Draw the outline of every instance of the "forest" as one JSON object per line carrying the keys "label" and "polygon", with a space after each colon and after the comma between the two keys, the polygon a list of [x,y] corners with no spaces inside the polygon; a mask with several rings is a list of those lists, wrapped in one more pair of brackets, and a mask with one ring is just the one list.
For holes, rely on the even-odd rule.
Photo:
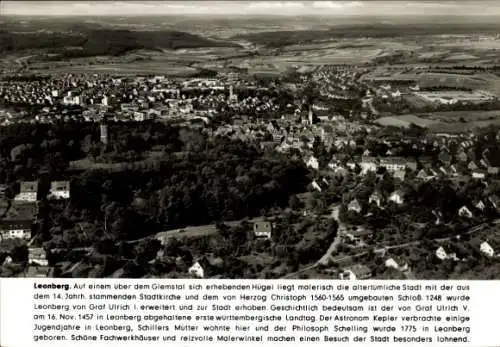
{"label": "forest", "polygon": [[[44,196],[50,181],[64,179],[71,180],[71,198],[68,204],[40,201],[38,232],[41,242],[54,241],[56,247],[88,246],[105,232],[115,240],[137,239],[164,230],[257,216],[264,214],[272,208],[286,206],[291,195],[305,191],[309,182],[308,171],[301,161],[295,161],[278,153],[265,153],[258,146],[240,141],[235,141],[222,137],[209,137],[201,131],[187,128],[179,128],[159,123],[145,123],[109,124],[111,143],[106,147],[99,142],[98,124],[62,123],[53,125],[27,124],[5,127],[0,130],[0,183],[6,184],[11,192],[16,192],[19,181],[28,180],[40,180],[40,197]],[[135,160],[138,156],[149,158],[146,165],[129,165],[120,170],[97,170],[92,165],[106,157],[117,157],[123,160]],[[68,237],[56,238],[57,233],[74,232],[76,224],[82,222],[94,223],[97,227],[87,240],[79,231],[78,241]],[[86,159],[90,166],[84,171],[68,170],[70,162]]]}

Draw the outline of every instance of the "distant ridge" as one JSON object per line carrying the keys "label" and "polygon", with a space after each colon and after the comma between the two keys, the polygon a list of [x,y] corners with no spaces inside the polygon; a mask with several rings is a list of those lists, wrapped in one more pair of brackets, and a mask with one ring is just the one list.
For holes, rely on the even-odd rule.
{"label": "distant ridge", "polygon": [[239,47],[236,43],[211,40],[200,36],[180,31],[169,30],[137,31],[118,29],[108,29],[102,28],[92,29],[84,26],[73,26],[71,31],[59,32],[47,32],[43,31],[33,32],[14,32],[0,29],[0,53],[15,52],[33,49],[45,49],[52,53],[59,54],[66,58],[105,55],[120,55],[134,50],[143,49],[155,50],[162,49],[175,49],[221,47]]}
{"label": "distant ridge", "polygon": [[338,25],[329,29],[319,30],[300,30],[268,31],[246,34],[235,35],[231,39],[238,40],[243,40],[270,47],[280,47],[290,45],[323,41],[330,39],[371,37],[376,38],[433,35],[487,34],[496,34],[500,32],[500,22],[494,24],[490,23],[433,23],[431,24],[427,23],[409,24],[390,24],[386,23],[370,24]]}

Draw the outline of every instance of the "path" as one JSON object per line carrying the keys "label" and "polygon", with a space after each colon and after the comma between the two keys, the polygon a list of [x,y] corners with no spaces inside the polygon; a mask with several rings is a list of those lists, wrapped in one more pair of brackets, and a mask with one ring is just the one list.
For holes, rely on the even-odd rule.
{"label": "path", "polygon": [[[364,251],[353,255],[338,257],[340,258],[332,258],[329,252],[331,247],[330,247],[328,251],[315,263],[299,270],[293,273],[286,275],[282,277],[283,279],[292,277],[310,270],[317,267],[325,261],[329,261],[337,264],[343,261],[348,260],[359,257],[364,255],[368,255],[371,251]],[[457,238],[457,236],[461,236],[469,234],[473,234],[484,229],[492,223],[495,224],[500,224],[500,218],[499,218],[492,221],[484,222],[471,228],[465,232],[455,235],[443,238],[432,239],[432,241],[441,242]],[[399,244],[386,246],[379,248],[373,250],[373,252],[378,252],[418,245],[423,241],[412,241]],[[336,239],[334,243],[338,240]]]}

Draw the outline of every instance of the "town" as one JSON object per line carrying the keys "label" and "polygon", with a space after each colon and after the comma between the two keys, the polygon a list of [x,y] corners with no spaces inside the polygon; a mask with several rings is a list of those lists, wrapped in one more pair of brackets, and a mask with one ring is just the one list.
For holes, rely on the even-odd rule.
{"label": "town", "polygon": [[[329,278],[353,279],[376,278],[440,278],[447,276],[473,275],[478,269],[497,264],[500,218],[499,152],[500,129],[491,126],[461,133],[438,133],[412,123],[406,127],[380,125],[379,103],[399,105],[402,99],[420,97],[420,90],[413,80],[395,90],[389,83],[367,79],[370,69],[351,66],[329,66],[295,78],[267,80],[230,73],[213,78],[179,79],[157,76],[80,75],[12,76],[0,83],[0,98],[3,104],[1,135],[2,276],[115,277]],[[480,98],[481,103],[497,103],[496,96]],[[442,101],[426,96],[438,108]],[[465,110],[471,103],[461,100]],[[425,94],[441,95],[439,90]]]}
{"label": "town", "polygon": [[[356,25],[354,18],[337,23],[332,9],[303,4],[312,16],[221,17],[225,20],[189,16],[131,15],[127,23],[119,16],[25,16],[22,2],[11,2],[2,9],[0,41],[0,277],[121,278],[340,279],[496,279],[500,274],[500,73],[498,20],[480,12],[466,22],[450,17],[450,23],[439,27],[425,16],[397,16],[385,23],[372,16]],[[366,3],[374,12],[381,10],[376,4]],[[70,8],[50,3],[64,12]],[[257,9],[240,3],[249,12]]]}

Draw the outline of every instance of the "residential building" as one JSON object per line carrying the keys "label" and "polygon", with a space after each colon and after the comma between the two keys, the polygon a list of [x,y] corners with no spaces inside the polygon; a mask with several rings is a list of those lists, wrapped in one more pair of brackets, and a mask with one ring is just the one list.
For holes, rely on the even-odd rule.
{"label": "residential building", "polygon": [[32,221],[9,221],[3,220],[1,223],[0,235],[1,239],[23,239],[27,240],[31,239]]}
{"label": "residential building", "polygon": [[17,201],[31,202],[35,202],[37,201],[38,189],[38,182],[36,181],[31,181],[29,182],[21,182],[20,185],[20,193],[15,196],[14,200]]}
{"label": "residential building", "polygon": [[493,257],[495,253],[494,249],[493,249],[487,241],[486,241],[480,244],[480,252],[487,256],[488,257]]}
{"label": "residential building", "polygon": [[0,222],[0,233],[3,239],[13,238],[30,239],[32,229],[33,221],[36,215],[36,203],[16,202],[10,207],[4,217]]}
{"label": "residential building", "polygon": [[47,259],[45,250],[42,248],[30,248],[28,249],[29,253],[28,258],[30,264],[42,266],[48,266],[48,261]]}
{"label": "residential building", "polygon": [[408,269],[408,264],[406,263],[402,264],[404,265],[400,265],[392,258],[388,258],[385,262],[385,266],[389,268],[392,268],[399,271],[407,271]]}
{"label": "residential building", "polygon": [[372,275],[372,271],[365,265],[360,264],[356,264],[346,269],[345,269],[339,274],[339,278],[343,280],[355,280],[359,279],[360,280],[370,278]]}
{"label": "residential building", "polygon": [[317,180],[313,180],[313,182],[311,184],[312,188],[318,191],[319,192],[323,191],[322,190],[321,186],[315,181]]}
{"label": "residential building", "polygon": [[374,157],[367,156],[363,156],[359,164],[360,165],[362,174],[365,174],[369,172],[376,172],[378,167],[378,160]]}
{"label": "residential building", "polygon": [[357,199],[353,199],[348,205],[348,210],[350,211],[354,211],[358,213],[360,213],[362,209],[361,205]]}
{"label": "residential building", "polygon": [[477,171],[477,170],[472,173],[472,177],[475,179],[485,179],[486,176],[484,172],[480,171]]}
{"label": "residential building", "polygon": [[500,199],[497,195],[493,195],[488,198],[488,199],[493,207],[498,211],[500,211]]}
{"label": "residential building", "polygon": [[403,204],[404,202],[404,195],[402,191],[398,190],[396,191],[395,191],[390,195],[389,200],[399,205]]}
{"label": "residential building", "polygon": [[448,258],[448,254],[447,253],[443,247],[439,247],[436,251],[436,257],[441,260],[444,260]]}
{"label": "residential building", "polygon": [[306,166],[318,170],[319,168],[319,164],[318,159],[313,156],[310,156],[306,162]]}
{"label": "residential building", "polygon": [[474,216],[468,207],[464,205],[458,210],[458,214],[460,217],[471,218]]}
{"label": "residential building", "polygon": [[383,200],[383,196],[381,192],[380,191],[376,191],[372,193],[369,198],[369,204],[375,203],[380,208]]}
{"label": "residential building", "polygon": [[201,258],[192,265],[188,270],[189,273],[194,276],[200,278],[205,278],[209,276],[212,272],[213,267],[205,256],[204,258]]}
{"label": "residential building", "polygon": [[55,181],[51,182],[51,187],[49,193],[49,198],[58,199],[69,199],[70,197],[70,182],[68,181]]}
{"label": "residential building", "polygon": [[255,237],[260,238],[262,238],[271,239],[272,235],[272,223],[268,221],[258,221],[260,222],[255,222],[253,225],[253,229]]}
{"label": "residential building", "polygon": [[483,211],[486,207],[486,206],[482,200],[480,200],[476,202],[475,207],[480,210]]}
{"label": "residential building", "polygon": [[35,266],[29,265],[31,266],[28,266],[24,272],[23,271],[22,277],[31,278],[44,278],[51,277],[52,269],[52,268],[48,266],[35,265]]}
{"label": "residential building", "polygon": [[457,155],[457,159],[462,162],[467,162],[469,159],[467,153],[464,151],[460,151]]}
{"label": "residential building", "polygon": [[440,162],[446,165],[452,164],[451,163],[452,159],[452,155],[450,154],[448,150],[442,150],[439,155],[438,158]]}

